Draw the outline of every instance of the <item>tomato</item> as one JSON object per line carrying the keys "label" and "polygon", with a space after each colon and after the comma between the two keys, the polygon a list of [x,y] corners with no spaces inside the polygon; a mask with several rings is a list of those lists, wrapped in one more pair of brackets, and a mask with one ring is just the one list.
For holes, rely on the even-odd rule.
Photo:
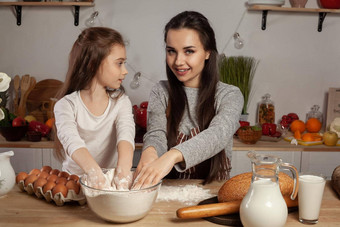
{"label": "tomato", "polygon": [[145,108],[145,110],[148,106],[148,102],[146,101],[145,101],[140,104],[140,108]]}
{"label": "tomato", "polygon": [[266,123],[262,124],[262,133],[263,135],[267,135],[270,136],[275,134],[276,132],[276,124],[269,123]]}
{"label": "tomato", "polygon": [[15,117],[17,118],[14,118],[12,122],[12,126],[15,127],[25,126],[26,124],[26,120],[24,118],[20,117]]}
{"label": "tomato", "polygon": [[50,132],[51,130],[52,129],[48,127],[48,126],[41,122],[37,121],[31,121],[29,124],[29,131],[33,131],[40,132],[43,137],[47,136]]}

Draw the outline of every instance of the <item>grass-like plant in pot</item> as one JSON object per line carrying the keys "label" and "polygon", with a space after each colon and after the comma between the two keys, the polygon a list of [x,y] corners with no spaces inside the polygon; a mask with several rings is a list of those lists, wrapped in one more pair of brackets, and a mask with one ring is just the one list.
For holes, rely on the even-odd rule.
{"label": "grass-like plant in pot", "polygon": [[242,114],[248,114],[247,110],[252,92],[252,84],[255,74],[256,69],[258,65],[258,60],[252,57],[242,56],[231,56],[227,57],[223,55],[221,55],[219,62],[220,80],[225,83],[233,85],[239,87],[244,97],[244,105],[242,110]]}

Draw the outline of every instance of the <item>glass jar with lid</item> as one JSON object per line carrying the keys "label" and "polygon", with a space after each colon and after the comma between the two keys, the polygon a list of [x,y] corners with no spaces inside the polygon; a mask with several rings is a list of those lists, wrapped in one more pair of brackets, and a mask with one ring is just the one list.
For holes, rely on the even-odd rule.
{"label": "glass jar with lid", "polygon": [[323,120],[322,113],[318,110],[321,108],[317,105],[313,105],[311,108],[311,109],[306,115],[306,121],[307,123],[308,119],[313,118],[317,118],[322,124]]}
{"label": "glass jar with lid", "polygon": [[274,124],[275,122],[275,107],[274,103],[270,98],[270,94],[266,94],[262,97],[262,101],[258,104],[258,123],[261,125],[265,123],[270,123]]}

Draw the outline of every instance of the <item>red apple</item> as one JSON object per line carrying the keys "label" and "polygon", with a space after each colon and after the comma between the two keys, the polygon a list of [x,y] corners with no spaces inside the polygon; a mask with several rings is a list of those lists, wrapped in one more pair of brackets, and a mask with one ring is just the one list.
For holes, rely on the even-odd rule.
{"label": "red apple", "polygon": [[27,125],[26,124],[26,120],[24,118],[20,117],[15,117],[17,118],[13,119],[12,124],[13,127],[18,127]]}

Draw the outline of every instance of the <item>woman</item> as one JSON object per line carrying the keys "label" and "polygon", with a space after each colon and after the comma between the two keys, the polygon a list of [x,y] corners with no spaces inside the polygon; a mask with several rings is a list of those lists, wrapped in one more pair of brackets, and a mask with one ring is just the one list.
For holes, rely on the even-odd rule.
{"label": "woman", "polygon": [[150,96],[148,111],[148,124],[147,132],[144,137],[144,145],[142,155],[135,173],[134,189],[144,188],[157,183],[164,177],[173,178],[189,178],[204,179],[204,184],[216,180],[229,179],[231,153],[234,133],[239,128],[239,119],[243,104],[243,97],[240,90],[236,87],[219,82],[219,77],[217,63],[218,56],[214,32],[206,18],[198,12],[187,11],[179,14],[170,20],[166,26],[164,38],[166,45],[166,63],[167,81],[161,81],[153,87]]}

